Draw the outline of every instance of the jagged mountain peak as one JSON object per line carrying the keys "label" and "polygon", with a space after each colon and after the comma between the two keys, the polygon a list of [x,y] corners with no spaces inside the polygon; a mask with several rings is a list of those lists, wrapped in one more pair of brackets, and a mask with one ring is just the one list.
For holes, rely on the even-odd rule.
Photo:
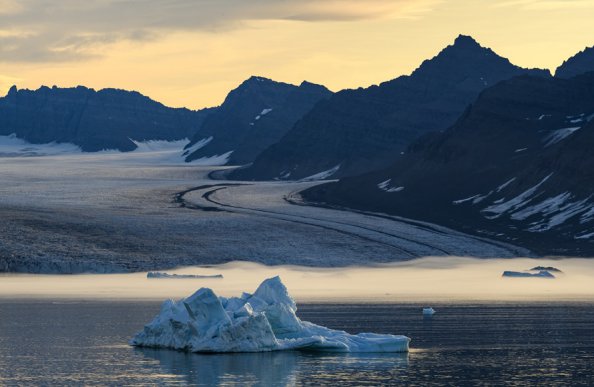
{"label": "jagged mountain peak", "polygon": [[557,68],[555,72],[555,76],[561,78],[570,78],[587,72],[594,71],[594,46],[592,47],[588,47],[581,51],[564,61],[562,65]]}
{"label": "jagged mountain peak", "polygon": [[483,47],[472,37],[473,36],[460,34],[456,38],[454,42],[454,46],[461,46],[472,47],[472,46],[479,47]]}

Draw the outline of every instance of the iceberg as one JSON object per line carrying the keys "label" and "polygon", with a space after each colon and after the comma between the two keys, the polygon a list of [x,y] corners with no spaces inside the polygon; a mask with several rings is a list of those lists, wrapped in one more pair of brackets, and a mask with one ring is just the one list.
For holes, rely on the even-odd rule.
{"label": "iceberg", "polygon": [[398,335],[366,333],[352,334],[342,331],[331,329],[301,320],[296,316],[297,306],[278,276],[264,281],[253,294],[243,293],[241,297],[219,297],[210,288],[201,288],[192,295],[177,302],[169,299],[163,303],[159,314],[129,341],[131,345],[140,347],[163,348],[202,353],[259,352],[289,350],[340,352],[408,352],[410,339],[405,336]]}
{"label": "iceberg", "polygon": [[427,307],[429,308],[423,308],[423,315],[426,316],[431,316],[437,312],[431,307]]}
{"label": "iceberg", "polygon": [[147,272],[147,278],[153,278],[176,279],[206,279],[219,278],[223,278],[223,274],[209,275],[204,275],[182,274],[171,274],[163,272]]}
{"label": "iceberg", "polygon": [[502,277],[520,278],[536,278],[555,279],[556,277],[548,271],[544,270],[541,270],[536,273],[524,272],[508,271],[504,271],[502,275]]}
{"label": "iceberg", "polygon": [[562,270],[559,269],[555,267],[547,266],[548,267],[541,266],[538,266],[531,268],[530,271],[545,271],[552,272],[563,273]]}

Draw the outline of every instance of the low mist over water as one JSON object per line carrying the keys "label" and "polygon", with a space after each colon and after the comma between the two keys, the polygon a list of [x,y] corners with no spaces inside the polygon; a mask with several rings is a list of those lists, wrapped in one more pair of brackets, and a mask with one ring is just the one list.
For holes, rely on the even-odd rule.
{"label": "low mist over water", "polygon": [[[590,281],[594,273],[594,261],[586,259],[547,260],[541,259],[502,259],[486,260],[457,257],[430,257],[412,261],[371,267],[325,268],[311,268],[295,266],[269,266],[245,262],[237,262],[221,265],[182,268],[166,272],[172,274],[223,275],[223,278],[172,279],[168,278],[147,278],[145,273],[98,275],[39,275],[5,274],[0,277],[0,297],[7,298],[38,297],[96,299],[106,298],[143,299],[161,300],[188,296],[200,287],[209,287],[222,296],[238,296],[244,291],[252,292],[262,280],[279,274],[292,295],[300,301],[342,301],[373,300],[379,302],[470,300],[530,300],[534,301],[563,300],[594,300],[594,292]],[[555,274],[556,279],[530,278],[501,278],[505,270],[522,271],[530,269],[536,266],[555,266],[564,272]]]}

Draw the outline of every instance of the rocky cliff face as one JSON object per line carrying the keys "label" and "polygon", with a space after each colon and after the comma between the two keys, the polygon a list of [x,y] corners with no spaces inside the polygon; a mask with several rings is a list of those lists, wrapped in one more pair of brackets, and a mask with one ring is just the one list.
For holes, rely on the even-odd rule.
{"label": "rocky cliff face", "polygon": [[482,47],[470,37],[460,35],[452,45],[447,47],[432,59],[426,61],[409,76],[405,76],[365,89],[339,91],[329,99],[320,102],[307,114],[278,142],[257,157],[252,167],[234,172],[231,177],[241,179],[299,179],[327,170],[336,170],[332,177],[339,177],[361,173],[390,165],[409,144],[425,133],[447,129],[482,90],[503,80],[522,74],[531,74],[546,77],[550,76],[549,71],[524,69],[515,66],[489,49]]}
{"label": "rocky cliff face", "polygon": [[235,165],[240,165],[252,162],[258,154],[277,141],[306,113],[319,101],[330,96],[331,92],[322,86],[304,82],[299,86],[277,82],[261,77],[251,77],[230,93],[217,112],[208,117],[188,147],[187,161],[219,158],[219,164],[229,163]]}
{"label": "rocky cliff face", "polygon": [[176,140],[192,137],[210,110],[196,111],[169,108],[138,93],[115,89],[105,89],[98,91],[80,86],[75,88],[42,87],[37,90],[18,90],[14,86],[5,97],[0,99],[0,135],[14,134],[32,143],[67,142],[77,144],[85,151],[91,152],[107,149],[132,150],[136,147],[131,140]]}
{"label": "rocky cliff face", "polygon": [[526,76],[511,79],[484,91],[478,99],[449,130],[429,135],[415,143],[388,168],[312,189],[304,194],[309,200],[392,214],[439,223],[468,232],[516,243],[547,255],[591,255],[594,251],[594,152],[594,71],[569,80]]}

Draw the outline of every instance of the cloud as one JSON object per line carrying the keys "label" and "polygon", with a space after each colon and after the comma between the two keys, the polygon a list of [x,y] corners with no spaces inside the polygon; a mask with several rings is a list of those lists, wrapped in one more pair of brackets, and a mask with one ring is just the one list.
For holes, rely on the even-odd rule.
{"label": "cloud", "polygon": [[329,0],[121,0],[62,0],[58,2],[51,0],[0,0],[0,61],[11,62],[41,62],[81,60],[101,55],[100,47],[119,41],[147,41],[175,31],[219,31],[231,28],[237,28],[247,21],[256,20],[288,20],[309,22],[332,21],[353,21],[392,18],[410,18],[429,11],[433,5],[442,0]]}
{"label": "cloud", "polygon": [[567,9],[587,9],[594,10],[594,3],[590,0],[507,0],[494,3],[494,6],[499,7],[514,7],[526,10],[551,10],[551,11]]}

